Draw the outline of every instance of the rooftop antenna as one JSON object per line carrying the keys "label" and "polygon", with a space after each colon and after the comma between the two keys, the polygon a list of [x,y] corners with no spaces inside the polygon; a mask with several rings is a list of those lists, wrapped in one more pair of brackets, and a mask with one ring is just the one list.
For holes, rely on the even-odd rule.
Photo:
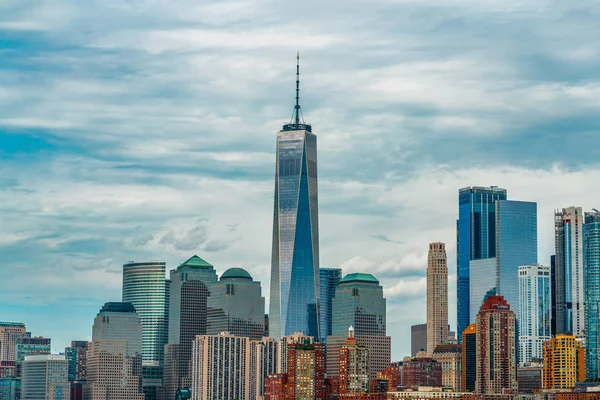
{"label": "rooftop antenna", "polygon": [[299,61],[299,50],[297,53],[297,58],[296,81],[296,101],[293,114],[291,123],[297,125],[301,124],[301,119],[304,124],[301,108],[299,104],[299,90],[300,92],[299,86],[300,82]]}

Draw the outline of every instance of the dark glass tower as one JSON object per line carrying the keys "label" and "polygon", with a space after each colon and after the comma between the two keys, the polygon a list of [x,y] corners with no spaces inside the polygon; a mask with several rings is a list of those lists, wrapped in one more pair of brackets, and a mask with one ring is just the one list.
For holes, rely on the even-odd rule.
{"label": "dark glass tower", "polygon": [[337,288],[342,277],[342,270],[337,268],[320,268],[320,325],[321,341],[325,341],[327,336],[332,335],[332,302],[335,295],[336,288]]}
{"label": "dark glass tower", "polygon": [[585,316],[586,338],[586,379],[596,381],[599,377],[599,360],[598,353],[600,309],[600,212],[594,211],[585,214],[585,223],[583,227],[584,260],[585,282]]}
{"label": "dark glass tower", "polygon": [[491,187],[468,187],[459,190],[459,217],[457,221],[457,338],[462,340],[462,332],[469,325],[470,305],[470,261],[496,257],[496,217],[495,204],[496,200],[506,200],[506,190],[493,186]]}
{"label": "dark glass tower", "polygon": [[304,123],[299,103],[299,69],[297,65],[296,92],[296,103],[292,119],[277,135],[273,231],[272,262],[269,319],[271,336],[277,338],[299,332],[319,338],[319,260],[318,215],[317,161],[317,141],[310,125]]}

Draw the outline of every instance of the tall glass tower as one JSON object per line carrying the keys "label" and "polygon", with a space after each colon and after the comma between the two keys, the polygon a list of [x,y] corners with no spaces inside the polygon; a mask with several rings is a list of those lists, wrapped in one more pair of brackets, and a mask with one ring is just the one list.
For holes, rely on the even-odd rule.
{"label": "tall glass tower", "polygon": [[585,311],[586,345],[586,378],[589,380],[597,380],[599,376],[599,359],[598,355],[599,343],[600,299],[600,212],[594,211],[595,212],[585,213],[585,223],[583,226],[584,262],[585,280]]}
{"label": "tall glass tower", "polygon": [[489,187],[467,187],[459,190],[459,217],[457,221],[457,338],[461,341],[463,330],[469,325],[470,321],[470,261],[496,257],[496,230],[495,201],[500,200],[506,200],[507,196],[506,190],[495,186]]}
{"label": "tall glass tower", "polygon": [[335,295],[336,288],[337,288],[342,277],[342,270],[338,268],[320,268],[320,325],[321,341],[325,341],[327,336],[332,335],[332,302]]}
{"label": "tall glass tower", "polygon": [[296,103],[290,123],[283,126],[277,137],[273,229],[272,262],[269,319],[271,336],[277,338],[299,332],[319,338],[319,252],[318,219],[317,150],[317,141],[310,125],[304,123],[299,103],[299,64],[297,64],[296,85]]}

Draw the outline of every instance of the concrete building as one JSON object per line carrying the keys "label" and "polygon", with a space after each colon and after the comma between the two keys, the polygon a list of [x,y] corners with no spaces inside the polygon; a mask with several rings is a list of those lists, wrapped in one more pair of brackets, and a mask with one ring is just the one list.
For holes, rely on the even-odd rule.
{"label": "concrete building", "polygon": [[489,296],[477,316],[476,329],[476,364],[477,362],[475,389],[476,393],[491,394],[501,394],[508,390],[517,390],[516,372],[517,362],[516,337],[516,317],[505,299],[501,296]]}
{"label": "concrete building", "polygon": [[23,362],[23,366],[21,388],[21,400],[70,400],[70,385],[67,378],[68,365],[64,355],[33,355],[31,356],[26,356]]}
{"label": "concrete building", "polygon": [[423,324],[411,325],[411,357],[415,357],[419,351],[426,351],[427,347],[427,323]]}
{"label": "concrete building", "polygon": [[555,211],[555,288],[554,286],[556,309],[556,333],[571,333],[579,337],[583,337],[585,328],[585,304],[583,245],[583,229],[584,215],[581,207],[570,207]]}
{"label": "concrete building", "polygon": [[217,335],[223,332],[228,332],[236,336],[248,337],[253,340],[260,340],[264,335],[264,324],[265,300],[262,296],[260,282],[254,281],[251,275],[245,270],[241,268],[231,268],[223,273],[219,282],[212,285],[210,297],[208,299],[207,335]]}
{"label": "concrete building", "polygon": [[475,385],[477,373],[477,324],[471,324],[462,332],[462,375],[461,380],[463,392],[473,392],[475,389]]}
{"label": "concrete building", "polygon": [[441,344],[436,346],[432,354],[432,358],[441,364],[442,374],[442,387],[449,387],[456,391],[462,391],[462,345],[454,344]]}
{"label": "concrete building", "polygon": [[356,393],[363,393],[369,391],[369,351],[367,347],[358,345],[354,336],[354,330],[350,326],[348,338],[345,343],[339,350],[339,365],[338,369],[339,389],[339,394]]}
{"label": "concrete building", "polygon": [[16,344],[18,339],[26,336],[26,331],[25,324],[12,322],[0,322],[0,362],[12,362],[16,361]]}
{"label": "concrete building", "polygon": [[206,335],[208,324],[208,301],[212,288],[217,282],[217,276],[213,266],[198,256],[194,255],[170,272],[170,278],[168,282],[169,292],[169,306],[168,343],[165,347],[164,372],[164,391],[167,398],[174,396],[178,389],[191,386],[190,367],[192,348],[192,343],[198,335]]}
{"label": "concrete building", "polygon": [[369,350],[370,379],[375,379],[378,373],[390,365],[391,359],[391,338],[386,335],[386,300],[383,296],[383,288],[379,285],[379,281],[372,274],[358,273],[347,274],[339,283],[333,303],[333,316],[332,335],[327,340],[327,370],[328,376],[334,376],[338,373],[337,368],[339,360],[339,350],[346,340],[348,327],[353,326],[357,345],[366,346]]}
{"label": "concrete building", "polygon": [[558,334],[554,338],[544,343],[543,389],[569,389],[574,388],[577,382],[583,382],[585,379],[585,351],[582,341],[572,335]]}
{"label": "concrete building", "polygon": [[519,329],[519,363],[522,365],[530,362],[534,359],[541,359],[543,356],[543,343],[551,339],[551,288],[550,267],[537,265],[519,266],[518,275],[520,316]]}
{"label": "concrete building", "polygon": [[320,268],[319,272],[320,274],[320,326],[321,340],[325,341],[328,336],[332,335],[332,309],[333,299],[335,296],[335,292],[342,278],[342,270],[338,268]]}
{"label": "concrete building", "polygon": [[448,272],[446,252],[444,243],[437,242],[429,244],[428,263],[426,274],[427,284],[427,353],[431,355],[438,344],[446,343],[448,339]]}
{"label": "concrete building", "polygon": [[88,352],[87,363],[87,381],[83,388],[83,400],[103,400],[108,399],[131,400],[144,400],[142,381],[142,326],[139,316],[131,303],[111,302],[105,304],[95,318],[92,333],[92,341]]}
{"label": "concrete building", "polygon": [[253,391],[253,375],[256,371],[253,364],[250,339],[246,337],[238,337],[225,332],[218,335],[198,335],[193,343],[192,356],[192,400],[254,400],[257,396]]}

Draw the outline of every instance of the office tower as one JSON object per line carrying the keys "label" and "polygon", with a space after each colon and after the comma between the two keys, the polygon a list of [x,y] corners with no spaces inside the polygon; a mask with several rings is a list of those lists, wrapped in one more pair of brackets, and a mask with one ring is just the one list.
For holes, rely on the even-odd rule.
{"label": "office tower", "polygon": [[236,336],[248,337],[253,340],[260,340],[264,335],[264,322],[265,300],[262,296],[260,282],[254,281],[251,275],[242,268],[232,268],[223,273],[219,282],[214,284],[211,289],[211,293],[208,299],[207,335],[217,335],[222,332],[228,332]]}
{"label": "office tower", "polygon": [[551,305],[552,309],[551,324],[551,332],[552,336],[557,335],[557,298],[556,287],[557,289],[556,282],[556,263],[555,265],[556,256],[552,254],[550,264],[551,272],[550,270],[551,282],[551,295],[552,293],[551,300],[552,304]]}
{"label": "office tower", "polygon": [[13,363],[16,359],[16,343],[17,339],[26,336],[26,331],[25,324],[21,323],[7,322],[0,322],[0,362],[12,361]]}
{"label": "office tower", "polygon": [[594,210],[593,212],[585,213],[585,223],[583,227],[584,260],[585,282],[585,316],[586,350],[586,380],[597,381],[599,377],[599,360],[598,356],[600,336],[598,331],[600,320],[600,215],[600,211]]}
{"label": "office tower", "polygon": [[585,350],[581,341],[572,335],[561,334],[557,334],[554,338],[544,343],[543,389],[567,389],[574,388],[576,382],[583,382],[585,379]]}
{"label": "office tower", "polygon": [[428,263],[426,274],[427,284],[427,350],[428,354],[432,353],[437,345],[446,342],[448,338],[448,272],[445,245],[444,243],[437,242],[429,244]]}
{"label": "office tower", "polygon": [[339,350],[339,365],[338,369],[339,389],[339,394],[356,393],[364,393],[369,391],[369,358],[368,349],[364,346],[357,345],[354,335],[354,330],[350,326],[348,338],[345,343]]}
{"label": "office tower", "polygon": [[122,301],[131,303],[140,317],[142,325],[142,361],[144,366],[161,366],[164,358],[164,346],[167,342],[167,291],[165,277],[165,262],[132,262],[123,265]]}
{"label": "office tower", "polygon": [[418,357],[405,359],[403,367],[403,377],[404,385],[408,388],[415,388],[421,386],[442,387],[442,365],[438,362],[430,357]]}
{"label": "office tower", "polygon": [[581,207],[569,207],[555,212],[555,268],[556,272],[555,281],[556,285],[554,289],[556,293],[556,333],[571,333],[579,337],[584,336],[585,323],[584,310],[584,283],[583,254],[583,212]]}
{"label": "office tower", "polygon": [[255,391],[257,398],[263,398],[265,395],[265,381],[269,375],[287,372],[283,367],[282,359],[283,357],[283,350],[286,346],[284,340],[276,340],[265,336],[261,341],[254,342],[257,369],[256,374],[256,378],[254,383],[256,387]]}
{"label": "office tower", "polygon": [[353,326],[357,345],[365,346],[369,349],[370,379],[375,379],[378,373],[388,367],[391,361],[391,338],[386,335],[386,300],[383,296],[383,288],[379,285],[379,281],[372,274],[358,273],[353,273],[347,275],[341,280],[332,303],[332,336],[327,337],[327,374],[333,376],[338,373],[337,368],[339,360],[339,348],[344,344],[347,337],[347,330],[349,326]]}
{"label": "office tower", "polygon": [[459,338],[461,338],[462,332],[470,323],[470,261],[496,257],[496,230],[495,201],[500,200],[507,200],[506,189],[491,187],[467,187],[459,190],[459,217],[457,221],[457,332]]}
{"label": "office tower", "polygon": [[270,299],[270,335],[277,339],[295,332],[299,332],[319,338],[319,254],[317,156],[317,138],[312,132],[312,126],[304,123],[299,103],[299,66],[297,66],[296,85],[296,103],[292,119],[277,135],[276,166],[274,204],[272,259]]}
{"label": "office tower", "polygon": [[320,328],[321,340],[325,341],[327,336],[332,335],[332,303],[336,289],[342,277],[342,273],[341,269],[335,268],[320,268],[319,272],[320,274]]}
{"label": "office tower", "polygon": [[529,363],[533,359],[539,359],[543,357],[543,343],[551,338],[551,290],[550,267],[538,265],[528,265],[526,266],[520,266],[518,272],[518,277],[520,317],[519,324],[519,364]]}
{"label": "office tower", "polygon": [[251,377],[251,343],[248,337],[238,337],[225,332],[218,335],[198,335],[193,342],[192,359],[192,400],[254,400],[255,397],[251,397],[251,389],[253,381]]}
{"label": "office tower", "polygon": [[520,201],[498,200],[496,204],[496,233],[497,294],[502,296],[511,308],[519,319],[519,307],[518,270],[519,266],[537,264],[537,203]]}
{"label": "office tower", "polygon": [[0,400],[15,400],[19,398],[21,391],[20,393],[21,384],[21,380],[13,377],[0,377]]}
{"label": "office tower", "polygon": [[427,324],[418,324],[411,326],[411,357],[415,357],[419,351],[425,351],[427,347]]}
{"label": "office tower", "polygon": [[65,356],[68,363],[68,380],[71,381],[85,380],[87,377],[87,355],[89,342],[85,341],[71,341],[71,346],[66,348],[65,349]]}
{"label": "office tower", "polygon": [[483,394],[501,394],[506,390],[517,390],[516,371],[517,360],[516,347],[516,317],[506,300],[501,296],[490,296],[483,305],[477,316],[476,329],[476,377],[475,392]]}
{"label": "office tower", "polygon": [[474,323],[477,315],[486,299],[490,296],[497,295],[497,273],[496,275],[497,261],[495,257],[493,258],[489,258],[470,261],[470,285],[469,289],[470,295],[470,310],[469,321]]}
{"label": "office tower", "polygon": [[170,279],[168,283],[169,291],[169,304],[168,343],[165,347],[164,374],[164,383],[165,397],[169,398],[175,395],[177,389],[184,387],[191,386],[192,382],[189,375],[193,341],[197,335],[207,335],[207,321],[208,301],[212,288],[217,282],[217,276],[213,266],[195,255],[170,272]]}
{"label": "office tower", "polygon": [[26,356],[23,362],[23,370],[21,386],[21,400],[40,400],[44,399],[53,400],[70,400],[70,386],[67,377],[67,362],[64,355],[47,355],[36,355]]}
{"label": "office tower", "polygon": [[532,393],[537,390],[542,388],[542,377],[543,365],[539,364],[527,363],[517,368],[517,378],[519,393]]}
{"label": "office tower", "polygon": [[462,345],[456,344],[441,344],[436,346],[432,354],[432,358],[438,362],[441,366],[442,374],[441,378],[442,380],[442,386],[449,387],[458,392],[462,390],[462,371],[461,367],[462,363]]}
{"label": "office tower", "polygon": [[462,372],[462,392],[473,392],[475,389],[475,385],[477,370],[477,341],[476,337],[477,329],[477,324],[471,324],[462,332],[462,366],[461,364]]}
{"label": "office tower", "polygon": [[131,303],[115,302],[110,302],[105,304],[95,318],[92,331],[92,341],[89,349],[87,361],[88,370],[86,383],[83,387],[83,400],[103,400],[108,399],[131,400],[144,400],[142,385],[142,325],[139,316]]}
{"label": "office tower", "polygon": [[31,333],[27,333],[25,336],[16,339],[16,345],[15,349],[16,357],[15,366],[16,376],[21,377],[23,359],[28,356],[35,355],[47,355],[51,353],[51,338],[35,337],[31,337]]}

